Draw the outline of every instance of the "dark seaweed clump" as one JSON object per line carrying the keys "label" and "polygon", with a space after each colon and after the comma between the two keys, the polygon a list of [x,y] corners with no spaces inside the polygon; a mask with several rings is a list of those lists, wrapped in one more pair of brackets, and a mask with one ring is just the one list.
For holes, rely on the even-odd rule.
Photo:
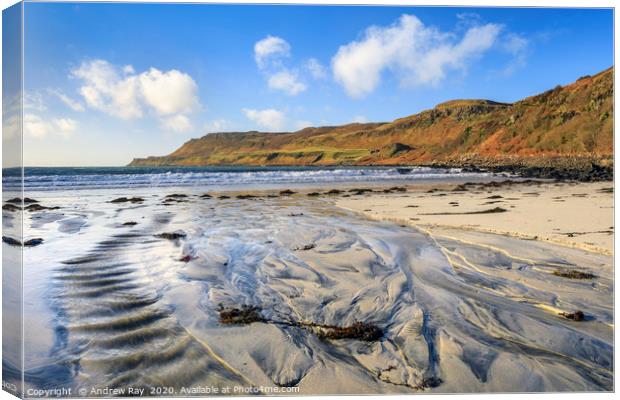
{"label": "dark seaweed clump", "polygon": [[571,320],[576,321],[582,321],[585,319],[585,315],[582,311],[578,310],[573,313],[567,313],[563,312],[559,314],[559,315]]}
{"label": "dark seaweed clump", "polygon": [[[18,197],[14,198],[13,198],[6,201],[8,203],[15,203],[17,204],[22,203],[22,199]],[[26,197],[23,199],[23,203],[28,204],[35,203],[39,202],[37,200],[30,198]]]}
{"label": "dark seaweed clump", "polygon": [[129,198],[125,197],[121,197],[110,201],[112,203],[123,203],[127,202],[134,203],[140,203],[144,201],[144,199],[139,197],[133,197]]}
{"label": "dark seaweed clump", "polygon": [[240,307],[224,307],[221,303],[218,308],[219,316],[219,322],[228,325],[238,325],[249,324],[259,322],[270,324],[290,326],[309,330],[318,336],[321,340],[330,340],[351,339],[365,341],[378,341],[382,339],[384,335],[383,330],[376,325],[368,323],[356,322],[352,325],[347,327],[342,327],[305,322],[291,321],[280,321],[264,318],[261,314],[261,308],[254,306],[244,305]]}
{"label": "dark seaweed clump", "polygon": [[34,212],[48,210],[53,210],[61,208],[57,206],[51,207],[43,206],[39,204],[32,204],[27,206],[26,205],[25,210],[26,210]]}
{"label": "dark seaweed clump", "polygon": [[352,325],[347,327],[325,326],[321,326],[322,329],[318,332],[317,336],[321,339],[337,340],[342,339],[354,339],[364,341],[378,341],[383,337],[384,333],[380,328],[373,324],[358,322],[356,322]]}
{"label": "dark seaweed clump", "polygon": [[553,271],[553,275],[565,278],[573,279],[577,279],[581,280],[586,279],[591,279],[596,278],[596,275],[595,275],[591,273],[577,270],[559,269],[561,270],[557,270]]}
{"label": "dark seaweed clump", "polygon": [[[35,238],[25,241],[23,244],[24,247],[32,247],[37,246],[43,243],[44,239],[40,238]],[[22,246],[22,242],[18,240],[7,236],[2,236],[2,241],[7,244],[13,246]]]}
{"label": "dark seaweed clump", "polygon": [[264,318],[260,314],[260,310],[258,307],[254,307],[245,305],[240,308],[226,308],[220,307],[219,312],[219,322],[223,324],[248,324],[256,322],[265,322]]}
{"label": "dark seaweed clump", "polygon": [[293,250],[296,251],[307,251],[315,248],[316,246],[316,244],[312,243],[311,244],[307,244],[301,247],[294,248]]}
{"label": "dark seaweed clump", "polygon": [[170,240],[175,240],[183,238],[187,237],[186,236],[186,234],[182,232],[165,232],[160,234],[156,234],[155,237]]}
{"label": "dark seaweed clump", "polygon": [[6,211],[10,211],[12,212],[22,210],[22,208],[13,204],[8,203],[3,205],[2,209]]}

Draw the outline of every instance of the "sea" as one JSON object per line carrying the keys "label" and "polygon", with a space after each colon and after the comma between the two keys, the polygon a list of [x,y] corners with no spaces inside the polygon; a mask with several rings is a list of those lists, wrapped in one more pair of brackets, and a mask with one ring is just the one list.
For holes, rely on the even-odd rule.
{"label": "sea", "polygon": [[[297,186],[301,185],[318,186],[339,183],[378,183],[393,182],[410,183],[436,181],[488,180],[497,177],[504,177],[508,175],[499,175],[487,172],[466,172],[458,168],[404,167],[382,167],[378,166],[364,167],[343,166],[327,167],[278,167],[211,166],[207,167],[27,167],[23,169],[23,190],[39,191],[77,189],[100,189],[154,187],[197,187],[207,189],[211,187],[222,189],[236,187],[269,186]],[[4,190],[12,191],[22,189],[22,168],[4,168],[2,179]]]}

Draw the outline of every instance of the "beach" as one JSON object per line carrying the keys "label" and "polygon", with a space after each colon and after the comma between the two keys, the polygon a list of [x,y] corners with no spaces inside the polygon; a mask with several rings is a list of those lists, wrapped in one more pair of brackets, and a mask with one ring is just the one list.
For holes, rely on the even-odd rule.
{"label": "beach", "polygon": [[400,196],[378,193],[362,197],[357,196],[340,199],[336,202],[338,206],[361,213],[370,218],[408,224],[435,232],[447,230],[475,231],[493,233],[527,239],[544,241],[609,255],[613,255],[613,184],[609,182],[583,183],[529,181],[522,183],[498,183],[475,185],[429,185],[412,190]]}
{"label": "beach", "polygon": [[[321,184],[260,189],[210,190],[197,186],[30,191],[25,194],[40,206],[24,210],[25,240],[41,238],[44,242],[24,249],[25,344],[26,382],[30,389],[71,388],[75,395],[97,396],[113,390],[145,389],[148,395],[198,395],[227,387],[272,394],[313,394],[469,392],[607,391],[613,389],[613,183],[504,183],[501,177],[480,182],[456,181]],[[20,212],[2,210],[5,229],[15,223]],[[17,249],[4,242],[4,252]]]}

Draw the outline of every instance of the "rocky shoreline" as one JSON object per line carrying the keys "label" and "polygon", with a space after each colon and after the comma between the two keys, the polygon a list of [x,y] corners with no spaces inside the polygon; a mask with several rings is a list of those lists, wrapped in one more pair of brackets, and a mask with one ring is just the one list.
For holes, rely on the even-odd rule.
{"label": "rocky shoreline", "polygon": [[565,157],[493,159],[466,157],[461,159],[427,164],[428,167],[449,168],[462,168],[464,172],[482,172],[487,171],[497,173],[507,173],[517,175],[524,178],[553,179],[560,181],[596,182],[603,181],[613,181],[614,176],[613,157]]}

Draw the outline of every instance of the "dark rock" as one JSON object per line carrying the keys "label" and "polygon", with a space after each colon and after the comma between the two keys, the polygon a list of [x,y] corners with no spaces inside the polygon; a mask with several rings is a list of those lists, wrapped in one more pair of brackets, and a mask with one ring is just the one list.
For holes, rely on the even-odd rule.
{"label": "dark rock", "polygon": [[137,222],[133,221],[129,221],[122,224],[124,226],[133,226],[137,225]]}
{"label": "dark rock", "polygon": [[185,198],[189,197],[185,194],[171,194],[164,196],[167,198],[173,198],[171,199],[178,198]]}
{"label": "dark rock", "polygon": [[288,196],[297,193],[289,189],[287,189],[279,192],[280,196]]}
{"label": "dark rock", "polygon": [[585,317],[585,315],[582,311],[578,310],[573,313],[565,313],[563,312],[558,315],[565,317],[564,318],[579,322],[580,321],[584,321]]}
{"label": "dark rock", "polygon": [[308,193],[307,196],[314,197],[320,196],[320,193],[316,192],[310,192],[312,193]]}
{"label": "dark rock", "polygon": [[170,240],[177,240],[183,238],[187,236],[185,233],[181,232],[173,232],[169,233],[165,232],[160,234],[155,235],[155,237]]}
{"label": "dark rock", "polygon": [[337,195],[342,193],[342,191],[337,189],[332,189],[325,193],[328,195]]}
{"label": "dark rock", "polygon": [[375,191],[373,189],[365,188],[355,188],[357,189],[353,189],[349,190],[349,192],[355,195],[361,195],[365,193],[371,193]]}
{"label": "dark rock", "polygon": [[207,198],[211,198],[213,197],[209,194],[205,194],[207,193],[204,194],[200,196],[200,198],[209,199]]}
{"label": "dark rock", "polygon": [[307,251],[315,248],[317,246],[313,243],[305,245],[301,247],[300,247],[293,249],[296,251]]}
{"label": "dark rock", "polygon": [[22,208],[13,204],[9,204],[11,203],[7,204],[4,204],[2,208],[3,210],[13,212],[22,210]]}
{"label": "dark rock", "polygon": [[61,208],[56,206],[54,207],[49,207],[43,206],[39,204],[32,204],[30,205],[25,207],[25,210],[33,212],[48,210],[60,209],[58,208]]}
{"label": "dark rock", "polygon": [[135,197],[129,198],[125,197],[121,197],[110,201],[110,203],[123,203],[127,202],[134,203],[139,203],[144,201],[144,199],[139,197]]}
{"label": "dark rock", "polygon": [[[39,201],[27,197],[23,199],[23,203],[27,204],[36,203]],[[22,199],[20,198],[12,198],[12,199],[5,201],[8,203],[13,203],[18,204],[22,203]]]}
{"label": "dark rock", "polygon": [[434,377],[430,377],[424,378],[418,387],[420,389],[433,388],[437,387],[443,383],[443,382],[440,378],[436,377],[432,376]]}
{"label": "dark rock", "polygon": [[2,241],[7,244],[13,246],[21,246],[22,244],[20,241],[10,237],[6,236],[2,236]]}
{"label": "dark rock", "polygon": [[24,246],[27,247],[32,247],[37,246],[43,243],[44,240],[41,238],[34,238],[24,242]]}
{"label": "dark rock", "polygon": [[[43,243],[44,240],[41,238],[35,238],[25,241],[23,244],[24,247],[32,247],[37,246]],[[14,246],[22,246],[22,243],[18,240],[10,237],[4,236],[2,238],[3,242],[9,245]]]}
{"label": "dark rock", "polygon": [[222,195],[217,198],[219,199],[230,199],[230,196],[224,195]]}
{"label": "dark rock", "polygon": [[386,189],[390,192],[405,192],[408,190],[404,187],[392,187],[388,189]]}

